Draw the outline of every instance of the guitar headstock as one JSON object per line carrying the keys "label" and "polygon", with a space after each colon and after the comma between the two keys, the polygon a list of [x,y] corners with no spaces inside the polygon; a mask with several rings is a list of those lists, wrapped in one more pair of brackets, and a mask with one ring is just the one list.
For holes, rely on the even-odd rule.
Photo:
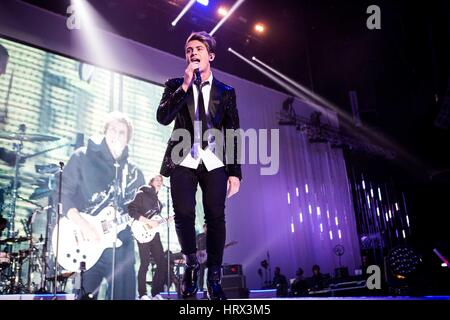
{"label": "guitar headstock", "polygon": [[238,244],[238,241],[234,240],[230,242],[226,244],[225,243],[225,248]]}

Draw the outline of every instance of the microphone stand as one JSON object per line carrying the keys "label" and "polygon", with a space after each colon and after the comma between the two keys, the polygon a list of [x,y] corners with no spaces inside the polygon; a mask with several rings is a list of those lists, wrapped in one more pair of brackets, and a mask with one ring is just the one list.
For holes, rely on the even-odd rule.
{"label": "microphone stand", "polygon": [[60,216],[62,213],[62,191],[63,173],[63,169],[64,163],[63,162],[59,162],[60,167],[59,174],[58,200],[56,223],[57,230],[55,260],[55,269],[54,282],[54,286],[53,290],[54,298],[55,300],[57,297],[57,289],[58,265],[59,244],[60,228]]}
{"label": "microphone stand", "polygon": [[112,250],[113,250],[112,255],[112,272],[111,281],[112,279],[111,288],[111,300],[114,300],[115,274],[115,267],[116,253],[117,231],[117,227],[118,197],[119,188],[118,173],[118,169],[120,166],[116,160],[114,164],[115,170],[114,193],[114,201],[113,205],[114,211],[114,217],[113,222],[114,228],[113,233],[114,231],[114,238]]}
{"label": "microphone stand", "polygon": [[166,202],[167,210],[167,218],[166,222],[167,230],[167,264],[168,271],[167,278],[168,282],[167,283],[167,294],[168,292],[167,298],[170,299],[170,290],[171,278],[170,265],[171,267],[170,258],[170,236],[169,215],[169,211],[170,191],[170,187],[163,185],[166,189],[167,195],[167,204]]}
{"label": "microphone stand", "polygon": [[33,211],[29,221],[29,235],[30,239],[29,252],[29,261],[27,277],[27,285],[28,293],[32,293],[31,286],[31,276],[34,260],[34,252],[33,231],[33,225],[35,217],[37,213],[38,209],[33,210]]}
{"label": "microphone stand", "polygon": [[[41,279],[41,286],[39,290],[39,292],[44,293],[48,293],[47,289],[47,285],[48,281],[47,274],[49,267],[49,259],[50,255],[48,249],[48,240],[50,231],[50,227],[54,221],[52,221],[52,216],[54,211],[55,210],[51,207],[46,210],[47,212],[46,220],[47,222],[47,226],[45,232],[45,238],[41,240],[42,236],[42,234],[39,240],[40,242],[44,241],[42,249],[41,258],[41,262],[43,265],[43,276]],[[53,203],[53,198],[54,197],[50,196],[49,201],[49,203]]]}

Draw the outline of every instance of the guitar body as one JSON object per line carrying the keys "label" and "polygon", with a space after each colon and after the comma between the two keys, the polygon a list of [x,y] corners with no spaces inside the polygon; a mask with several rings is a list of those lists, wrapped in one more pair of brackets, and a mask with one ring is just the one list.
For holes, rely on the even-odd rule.
{"label": "guitar body", "polygon": [[[116,226],[116,231],[114,225],[114,208],[108,205],[95,216],[80,212],[80,215],[92,225],[100,236],[100,242],[88,241],[84,238],[80,230],[76,224],[66,217],[60,219],[59,228],[59,232],[58,255],[57,260],[60,266],[68,271],[77,272],[80,268],[80,262],[85,262],[87,271],[95,265],[105,249],[112,248],[117,235],[120,231],[124,230],[127,224],[128,218],[127,214],[119,217]],[[53,231],[52,236],[52,245],[53,251],[56,255],[56,248],[58,228],[56,226]],[[116,241],[116,247],[120,247],[122,243],[119,238]]]}
{"label": "guitar body", "polygon": [[160,224],[156,227],[153,227],[153,228],[142,222],[138,220],[133,220],[131,224],[131,230],[135,239],[140,243],[147,243],[153,240],[153,239],[157,232],[160,232],[161,226],[165,223],[164,219],[157,215],[154,215],[150,220],[158,222]]}

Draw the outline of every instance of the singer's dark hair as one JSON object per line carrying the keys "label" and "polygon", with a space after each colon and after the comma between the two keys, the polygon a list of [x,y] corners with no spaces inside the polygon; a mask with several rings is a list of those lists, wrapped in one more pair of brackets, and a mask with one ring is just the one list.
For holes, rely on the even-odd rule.
{"label": "singer's dark hair", "polygon": [[206,47],[208,51],[208,53],[213,53],[215,52],[216,44],[216,40],[210,35],[205,31],[202,31],[198,32],[192,32],[186,41],[185,48],[186,48],[187,43],[194,40],[197,40],[203,43]]}

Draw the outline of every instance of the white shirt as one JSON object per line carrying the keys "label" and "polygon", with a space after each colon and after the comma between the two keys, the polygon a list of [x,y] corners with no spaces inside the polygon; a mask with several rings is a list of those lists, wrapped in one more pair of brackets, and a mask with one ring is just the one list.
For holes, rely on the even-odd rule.
{"label": "white shirt", "polygon": [[[208,146],[203,150],[200,145],[194,142],[193,148],[198,148],[198,157],[194,158],[190,152],[186,157],[179,165],[190,168],[195,169],[197,168],[201,160],[202,160],[205,166],[208,171],[224,166],[224,163],[216,156],[212,150],[214,150],[215,142],[212,143],[208,142]],[[208,117],[208,110],[211,90],[213,78],[212,71],[209,77],[206,81],[210,84],[205,85],[201,88],[204,100],[205,112]],[[198,103],[198,91],[197,86],[194,85],[192,86],[194,99],[195,112],[197,111]]]}

